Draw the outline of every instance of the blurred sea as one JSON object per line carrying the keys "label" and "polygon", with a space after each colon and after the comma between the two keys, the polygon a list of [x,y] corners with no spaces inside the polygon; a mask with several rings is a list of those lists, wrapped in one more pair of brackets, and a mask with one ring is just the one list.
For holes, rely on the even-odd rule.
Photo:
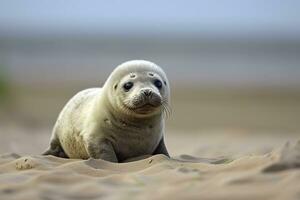
{"label": "blurred sea", "polygon": [[65,36],[53,37],[0,37],[0,63],[7,68],[7,72],[12,82],[18,84],[30,84],[43,83],[54,84],[61,81],[66,84],[83,83],[94,84],[103,83],[112,70],[119,64],[125,61],[133,59],[146,59],[157,63],[163,67],[174,85],[205,86],[256,87],[271,87],[298,88],[300,84],[300,40],[283,38],[279,39],[266,37],[258,38],[253,37],[223,38],[193,36],[189,37],[165,37],[161,38],[155,37],[120,37],[96,36],[86,37],[71,37]]}

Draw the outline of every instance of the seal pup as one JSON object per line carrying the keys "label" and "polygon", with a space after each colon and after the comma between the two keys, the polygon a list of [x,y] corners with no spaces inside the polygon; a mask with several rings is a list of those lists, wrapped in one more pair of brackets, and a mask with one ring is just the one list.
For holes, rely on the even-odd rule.
{"label": "seal pup", "polygon": [[102,88],[92,88],[81,91],[71,98],[60,113],[53,129],[49,147],[43,155],[52,155],[67,158],[75,158],[86,159],[90,158],[101,159],[113,162],[121,162],[131,158],[146,155],[163,154],[169,156],[164,140],[164,114],[169,113],[170,94],[169,82],[163,70],[157,65],[151,62],[143,60],[132,60],[124,63],[120,65],[112,72]]}

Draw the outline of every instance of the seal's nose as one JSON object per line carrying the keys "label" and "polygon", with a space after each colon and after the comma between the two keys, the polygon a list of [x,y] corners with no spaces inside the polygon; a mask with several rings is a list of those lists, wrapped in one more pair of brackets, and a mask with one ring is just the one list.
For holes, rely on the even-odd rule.
{"label": "seal's nose", "polygon": [[151,96],[152,92],[152,90],[146,89],[148,90],[143,90],[144,95],[148,97]]}

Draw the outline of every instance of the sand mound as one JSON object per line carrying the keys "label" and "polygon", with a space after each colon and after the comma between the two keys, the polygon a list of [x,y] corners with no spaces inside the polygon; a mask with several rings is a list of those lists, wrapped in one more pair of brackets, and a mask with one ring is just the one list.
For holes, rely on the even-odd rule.
{"label": "sand mound", "polygon": [[264,172],[277,172],[290,169],[300,168],[300,142],[299,140],[295,146],[291,146],[290,143],[286,143],[286,144],[282,150],[281,149],[279,161],[275,163],[264,169]]}
{"label": "sand mound", "polygon": [[51,156],[20,156],[16,154],[5,154],[0,156],[0,199],[45,199],[49,200],[54,199],[232,199],[300,199],[300,142],[294,146],[287,145],[281,150],[262,155],[244,156],[234,160],[222,158],[212,159],[199,158],[187,155],[180,156],[175,159],[170,159],[162,155],[152,156],[141,160],[119,164],[93,159],[86,160],[64,159]]}

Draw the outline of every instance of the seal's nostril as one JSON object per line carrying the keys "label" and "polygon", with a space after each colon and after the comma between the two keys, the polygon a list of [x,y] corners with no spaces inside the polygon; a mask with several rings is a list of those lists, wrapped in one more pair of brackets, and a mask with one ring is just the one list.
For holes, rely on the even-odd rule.
{"label": "seal's nostril", "polygon": [[143,92],[145,96],[150,96],[152,93],[152,91],[150,90],[144,90]]}

